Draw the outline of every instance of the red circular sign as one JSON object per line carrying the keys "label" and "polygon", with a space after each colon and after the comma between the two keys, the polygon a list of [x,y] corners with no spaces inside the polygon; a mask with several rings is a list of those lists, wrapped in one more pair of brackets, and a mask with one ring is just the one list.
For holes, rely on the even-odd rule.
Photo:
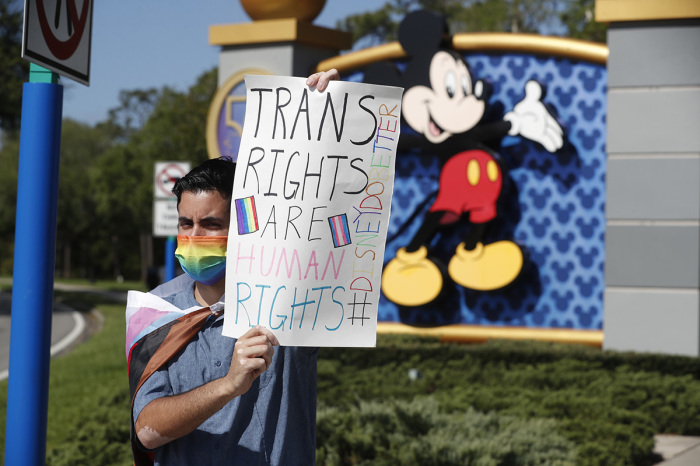
{"label": "red circular sign", "polygon": [[174,164],[168,164],[157,175],[157,185],[163,194],[169,197],[176,197],[170,190],[171,186],[167,185],[173,185],[182,177],[186,175],[186,173],[180,165]]}
{"label": "red circular sign", "polygon": [[92,0],[84,0],[81,13],[78,15],[77,7],[74,0],[66,0],[68,17],[73,27],[73,33],[71,37],[64,41],[59,40],[53,33],[47,19],[46,12],[44,6],[43,0],[36,0],[37,12],[43,36],[50,51],[58,60],[65,60],[71,57],[80,43],[88,21],[88,15],[90,4]]}

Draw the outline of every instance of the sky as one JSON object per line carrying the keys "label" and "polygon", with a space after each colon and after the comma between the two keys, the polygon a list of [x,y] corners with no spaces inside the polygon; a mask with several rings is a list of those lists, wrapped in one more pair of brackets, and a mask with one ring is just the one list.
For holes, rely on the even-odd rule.
{"label": "sky", "polygon": [[[109,109],[119,106],[118,95],[121,90],[143,89],[168,86],[184,92],[200,74],[218,64],[219,47],[208,45],[209,25],[251,22],[238,0],[107,0],[94,2],[90,86],[85,86],[69,79],[61,79],[64,89],[63,116],[93,125],[106,119]],[[379,0],[327,0],[324,9],[314,22],[316,25],[333,28],[338,20],[348,15],[377,9],[386,2]]]}

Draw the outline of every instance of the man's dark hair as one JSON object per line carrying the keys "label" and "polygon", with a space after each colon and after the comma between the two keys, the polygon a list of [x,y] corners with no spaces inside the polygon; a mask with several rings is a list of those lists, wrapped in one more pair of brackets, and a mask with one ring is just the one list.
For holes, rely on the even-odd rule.
{"label": "man's dark hair", "polygon": [[216,159],[210,159],[193,168],[189,173],[177,181],[172,189],[177,198],[177,203],[179,207],[181,197],[184,192],[190,192],[195,193],[217,191],[226,200],[230,203],[232,197],[233,187],[233,183],[236,165],[230,157],[221,157]]}

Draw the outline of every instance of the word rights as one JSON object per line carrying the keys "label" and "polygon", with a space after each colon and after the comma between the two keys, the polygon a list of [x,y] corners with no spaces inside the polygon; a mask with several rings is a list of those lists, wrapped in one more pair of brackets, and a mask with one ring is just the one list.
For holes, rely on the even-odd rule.
{"label": "word rights", "polygon": [[226,304],[223,334],[237,338],[257,324],[273,330],[282,345],[375,347],[380,284],[393,189],[396,151],[400,130],[402,88],[336,81],[332,81],[324,92],[307,87],[303,78],[252,75],[245,78],[247,93],[245,121],[235,177],[227,255]]}

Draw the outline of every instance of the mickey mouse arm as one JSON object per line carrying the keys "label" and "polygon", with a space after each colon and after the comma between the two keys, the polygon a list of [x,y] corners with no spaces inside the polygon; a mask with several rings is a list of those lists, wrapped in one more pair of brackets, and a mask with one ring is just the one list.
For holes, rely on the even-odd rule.
{"label": "mickey mouse arm", "polygon": [[427,142],[423,136],[415,134],[401,134],[398,143],[398,152],[404,152],[413,148],[418,148],[423,149],[427,148]]}
{"label": "mickey mouse arm", "polygon": [[473,140],[479,142],[483,142],[495,140],[499,140],[506,136],[512,128],[512,125],[509,121],[504,120],[485,124],[480,124],[463,135],[468,136]]}
{"label": "mickey mouse arm", "polygon": [[489,145],[489,141],[498,144],[507,135],[512,125],[507,121],[502,120],[488,123],[481,123],[468,131],[453,136],[441,144],[437,153],[448,157],[467,150],[483,148],[484,144]]}
{"label": "mickey mouse arm", "polygon": [[462,151],[477,148],[482,143],[490,141],[498,141],[507,135],[512,127],[512,124],[508,121],[503,120],[485,124],[480,124],[468,131],[453,136],[441,143],[436,144],[429,141],[422,135],[418,134],[402,134],[399,139],[398,148],[399,152],[404,152],[414,149],[418,149],[428,154],[440,156],[448,158]]}

